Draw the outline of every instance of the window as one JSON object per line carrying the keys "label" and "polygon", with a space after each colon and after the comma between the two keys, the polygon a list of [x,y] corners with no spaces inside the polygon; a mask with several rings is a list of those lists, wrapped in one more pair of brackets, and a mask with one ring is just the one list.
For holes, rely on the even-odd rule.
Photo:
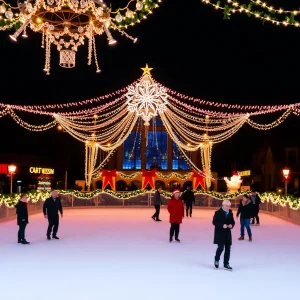
{"label": "window", "polygon": [[[174,141],[173,142],[173,146],[172,163],[172,170],[189,170],[191,169],[185,158],[185,157],[181,152]],[[190,156],[190,153],[187,153],[188,157]]]}
{"label": "window", "polygon": [[295,150],[289,150],[288,153],[288,164],[293,165],[297,164],[297,151]]}
{"label": "window", "polygon": [[151,119],[150,122],[150,127],[148,128],[152,128],[153,125],[158,126],[164,127],[162,126],[164,126],[162,121],[160,117],[161,116],[156,116],[156,117]]}
{"label": "window", "polygon": [[158,170],[166,170],[168,166],[167,159],[167,141],[168,143],[167,133],[163,131],[154,132],[149,130],[148,135],[148,143],[146,149],[146,169],[155,168]]}
{"label": "window", "polygon": [[125,140],[123,150],[123,164],[122,168],[125,170],[137,170],[141,169],[141,133],[139,132],[131,132],[127,139]]}

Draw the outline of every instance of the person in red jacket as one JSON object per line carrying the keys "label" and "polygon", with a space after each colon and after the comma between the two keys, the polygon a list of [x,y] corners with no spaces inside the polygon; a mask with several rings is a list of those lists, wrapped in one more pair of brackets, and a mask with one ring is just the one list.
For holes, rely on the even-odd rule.
{"label": "person in red jacket", "polygon": [[170,232],[170,240],[168,241],[172,242],[174,234],[175,232],[175,241],[180,242],[178,238],[179,235],[180,225],[182,222],[183,217],[184,219],[184,207],[183,202],[180,196],[180,191],[179,189],[175,189],[172,193],[172,195],[168,202],[168,211],[170,214],[170,221],[171,225]]}

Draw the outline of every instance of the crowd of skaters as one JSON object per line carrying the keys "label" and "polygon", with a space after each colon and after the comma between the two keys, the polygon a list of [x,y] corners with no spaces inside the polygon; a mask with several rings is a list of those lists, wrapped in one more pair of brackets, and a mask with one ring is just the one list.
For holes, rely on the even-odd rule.
{"label": "crowd of skaters", "polygon": [[[235,222],[231,208],[231,202],[228,200],[223,200],[221,208],[214,213],[212,224],[214,225],[214,242],[217,246],[214,262],[215,268],[219,268],[219,263],[222,252],[225,250],[223,264],[226,270],[233,270],[229,263],[232,240],[231,230],[235,227]],[[169,213],[170,230],[169,235],[169,242],[172,242],[174,237],[176,242],[180,242],[179,236],[180,226],[184,217],[192,217],[192,207],[195,202],[194,193],[189,185],[182,195],[180,189],[174,189],[168,202],[167,209]],[[244,240],[245,232],[246,228],[250,243],[252,240],[252,233],[250,225],[259,225],[259,206],[261,202],[259,195],[255,190],[250,193],[243,195],[239,205],[236,217],[240,217],[240,236],[239,240]],[[47,240],[56,239],[60,239],[57,235],[59,224],[59,216],[63,218],[63,210],[57,191],[53,190],[50,197],[46,199],[43,205],[43,212],[44,216],[48,221],[48,227],[46,233]],[[25,244],[30,244],[25,237],[25,229],[28,223],[28,208],[27,210],[28,198],[24,192],[16,205],[17,223],[19,227],[18,236],[18,243]],[[162,187],[158,187],[154,195],[153,204],[155,208],[155,212],[151,218],[155,221],[159,222],[160,208],[162,204],[161,195],[162,191]]]}
{"label": "crowd of skaters", "polygon": [[[214,233],[214,242],[217,246],[214,262],[214,266],[218,269],[221,255],[225,248],[223,264],[225,269],[232,270],[232,268],[229,263],[232,241],[232,236],[231,231],[235,225],[235,222],[231,208],[231,202],[228,200],[224,200],[220,209],[215,212],[212,222],[215,228]],[[180,242],[179,235],[180,229],[180,225],[186,213],[186,217],[192,217],[192,207],[195,202],[194,193],[189,185],[183,193],[178,189],[174,189],[168,203],[167,209],[169,213],[170,231],[169,241],[172,242],[175,234],[175,241]],[[240,236],[238,240],[244,240],[245,232],[245,228],[246,228],[250,243],[252,240],[252,233],[250,225],[254,225],[259,226],[259,206],[261,203],[260,197],[254,189],[251,193],[243,195],[239,205],[236,217],[240,217]],[[153,204],[155,208],[155,212],[152,218],[155,221],[161,221],[159,217],[162,201],[160,197],[163,189],[159,186],[154,195]],[[185,203],[186,209],[183,208]]]}

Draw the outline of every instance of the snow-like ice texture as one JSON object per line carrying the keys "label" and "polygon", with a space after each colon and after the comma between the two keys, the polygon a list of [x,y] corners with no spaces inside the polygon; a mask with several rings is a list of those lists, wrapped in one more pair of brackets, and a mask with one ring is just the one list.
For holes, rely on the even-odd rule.
{"label": "snow-like ice texture", "polygon": [[234,269],[233,272],[224,270],[222,263],[220,269],[216,270],[213,265],[216,247],[213,243],[213,231],[212,218],[215,210],[194,209],[193,218],[184,218],[180,234],[181,243],[169,243],[169,227],[167,210],[163,207],[161,214],[162,222],[155,222],[150,218],[154,211],[148,208],[98,208],[65,210],[64,217],[61,221],[58,234],[60,240],[46,240],[47,220],[40,214],[30,216],[30,222],[26,231],[26,238],[32,243],[28,245],[17,244],[17,226],[15,221],[0,223],[0,298],[4,300],[14,299],[31,300],[65,299],[70,300],[117,300],[126,299],[130,300],[237,299],[241,300],[256,299],[300,299],[299,281],[300,277],[300,227],[271,216],[261,213],[261,227],[253,227],[253,242],[237,240],[239,236],[239,219],[233,231],[233,245],[230,263]]}

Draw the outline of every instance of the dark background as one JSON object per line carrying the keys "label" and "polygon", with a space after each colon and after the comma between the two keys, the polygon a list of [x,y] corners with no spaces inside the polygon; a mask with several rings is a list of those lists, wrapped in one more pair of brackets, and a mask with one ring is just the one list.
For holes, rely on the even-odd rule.
{"label": "dark background", "polygon": [[[152,72],[154,78],[165,86],[184,94],[215,102],[246,104],[282,104],[299,102],[299,40],[300,28],[285,27],[268,24],[244,15],[235,15],[229,20],[223,20],[223,14],[198,0],[163,0],[160,8],[156,9],[151,17],[132,28],[128,29],[128,33],[139,38],[139,42],[134,44],[116,32],[112,33],[119,43],[114,47],[109,47],[104,36],[96,37],[99,64],[102,71],[99,75],[95,73],[95,65],[87,66],[87,45],[81,46],[77,52],[76,69],[63,69],[58,66],[59,57],[56,49],[52,47],[51,75],[47,77],[43,71],[44,63],[44,49],[40,49],[41,35],[29,32],[29,39],[19,38],[18,43],[13,42],[8,38],[9,32],[0,32],[0,102],[15,104],[37,104],[58,103],[78,101],[103,95],[123,87],[136,80],[141,74],[141,68],[147,63],[154,68]],[[84,155],[84,145],[69,136],[54,129],[41,133],[32,133],[19,126],[9,117],[0,118],[0,153],[27,153],[46,156],[64,164],[69,171],[69,180],[73,183],[75,179],[83,179]],[[232,163],[236,163],[236,169],[246,168],[250,163],[253,152],[268,139],[280,147],[299,144],[299,118],[291,116],[284,124],[271,131],[263,132],[251,128],[247,125],[229,140],[215,146],[213,152],[213,171],[219,171],[220,175],[230,174]],[[293,1],[280,0],[271,2],[281,7],[295,9],[292,5]],[[47,123],[48,119],[36,119],[36,116],[27,114],[25,120],[37,124]],[[253,119],[265,124],[277,119],[275,115]],[[128,1],[112,1],[112,6],[115,8]]]}

